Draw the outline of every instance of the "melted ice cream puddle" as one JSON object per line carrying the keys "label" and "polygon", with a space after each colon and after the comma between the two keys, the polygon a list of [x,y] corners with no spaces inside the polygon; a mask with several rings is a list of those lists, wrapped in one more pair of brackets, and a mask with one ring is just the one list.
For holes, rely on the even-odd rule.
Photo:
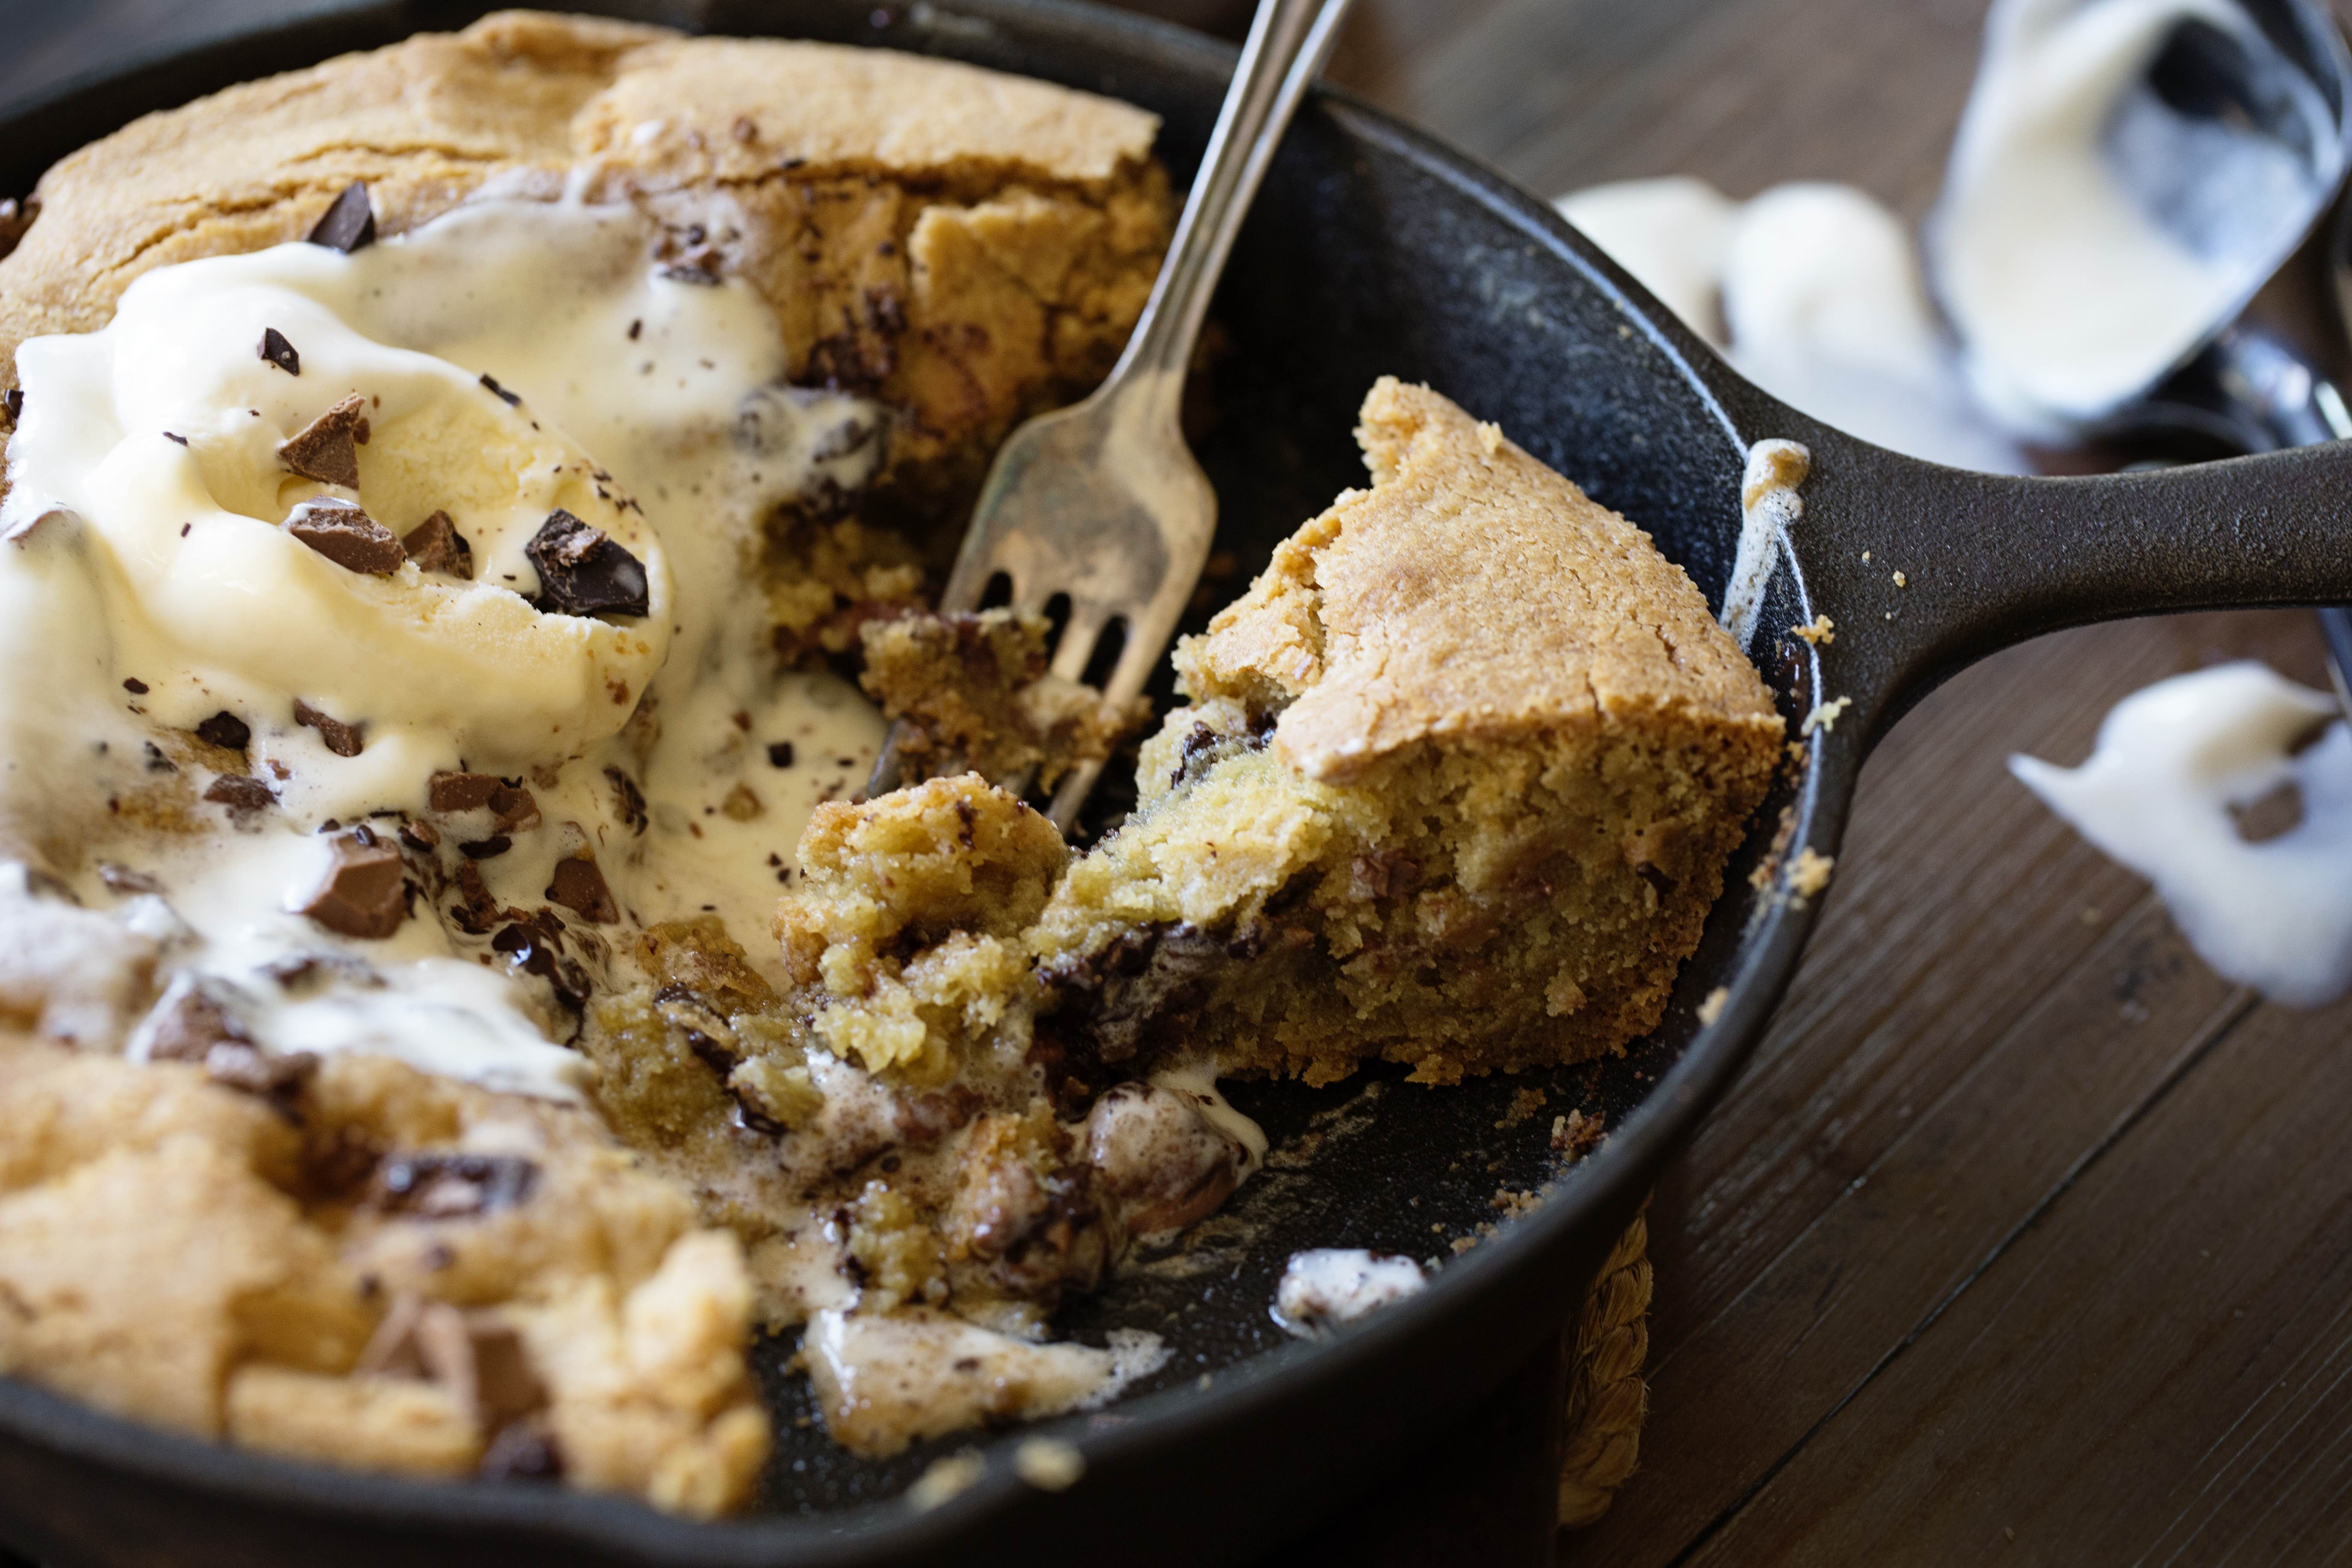
{"label": "melted ice cream puddle", "polygon": [[[2287,680],[2258,663],[2244,660],[2158,682],[2123,700],[2104,720],[2093,755],[2080,768],[2065,769],[2026,756],[2011,757],[2011,770],[2094,846],[2153,882],[2185,937],[2218,973],[2288,1005],[2312,1006],[2332,1001],[2352,984],[2352,737],[2331,698]],[[2285,832],[2257,844],[2242,838],[2231,814],[2290,782],[2301,793],[2303,819]],[[2289,747],[2325,722],[2319,740],[2291,756]]]}
{"label": "melted ice cream puddle", "polygon": [[[93,910],[142,908],[159,929],[163,973],[202,974],[266,1048],[380,1050],[435,1071],[551,1096],[574,1093],[582,1058],[554,1044],[568,1021],[421,904],[389,939],[355,941],[292,911],[327,864],[326,822],[424,813],[428,775],[462,767],[518,775],[533,793],[542,824],[476,865],[500,904],[541,907],[558,859],[592,853],[629,929],[713,912],[765,963],[765,923],[809,811],[863,775],[880,740],[880,718],[854,689],[826,675],[774,674],[761,595],[745,590],[764,517],[788,498],[860,484],[877,457],[879,410],[848,398],[782,388],[786,353],[771,310],[742,281],[680,282],[654,267],[649,224],[628,206],[488,199],[352,255],[302,243],[159,268],[134,282],[105,331],[29,341],[18,353],[26,395],[0,525],[0,645],[19,679],[0,703],[0,848],[47,861]],[[346,572],[277,526],[293,506],[331,488],[286,473],[278,446],[352,392],[370,399],[355,500],[396,533],[445,509],[474,549],[475,578]],[[185,807],[184,826],[123,824],[116,803],[182,767],[200,795],[211,772],[149,750],[158,728],[185,731],[219,710],[250,724],[249,764],[278,802],[234,828],[215,805]],[[645,564],[653,614],[641,617],[541,614],[524,544],[559,506],[620,542]],[[358,755],[339,755],[292,715],[297,698],[364,731]],[[299,353],[295,373],[256,352],[268,330]]]}
{"label": "melted ice cream puddle", "polygon": [[[2141,393],[2235,310],[2311,220],[2334,178],[2274,138],[2229,119],[2184,116],[2166,105],[2145,79],[2170,37],[2185,24],[2207,26],[2233,41],[2255,65],[2264,89],[2287,99],[2319,161],[2333,163],[2326,107],[2236,5],[2217,0],[1999,0],[1988,18],[1982,63],[1956,139],[1945,198],[1930,231],[1938,289],[1968,347],[1968,374],[1979,400],[2005,422],[2026,432],[2057,436]],[[2117,176],[2121,163],[2132,166],[2134,189]]]}
{"label": "melted ice cream puddle", "polygon": [[1376,1255],[1365,1249],[1318,1248],[1297,1252],[1290,1256],[1277,1287],[1272,1313],[1276,1323],[1295,1336],[1311,1337],[1418,1293],[1427,1283],[1419,1262],[1401,1255]]}

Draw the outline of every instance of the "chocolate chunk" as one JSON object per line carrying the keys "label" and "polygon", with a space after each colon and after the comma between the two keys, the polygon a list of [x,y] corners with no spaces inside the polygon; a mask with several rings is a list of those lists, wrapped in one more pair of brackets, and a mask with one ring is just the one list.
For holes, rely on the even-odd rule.
{"label": "chocolate chunk", "polygon": [[428,1218],[473,1217],[515,1206],[530,1199],[540,1173],[536,1163],[520,1156],[430,1152],[389,1156],[379,1164],[369,1196],[374,1205],[386,1211]]}
{"label": "chocolate chunk", "polygon": [[199,724],[194,731],[198,738],[212,745],[229,751],[244,752],[250,742],[250,730],[247,724],[229,712],[221,710]]}
{"label": "chocolate chunk", "polygon": [[575,857],[556,862],[545,896],[553,903],[570,910],[594,924],[609,924],[618,920],[618,911],[600,868],[592,858]]}
{"label": "chocolate chunk", "polygon": [[294,704],[294,717],[297,724],[317,730],[330,752],[339,756],[349,757],[359,755],[364,747],[363,725],[346,724],[297,699]]}
{"label": "chocolate chunk", "polygon": [[146,770],[152,773],[177,773],[177,768],[154,742],[151,741],[143,743]]}
{"label": "chocolate chunk", "polygon": [[286,525],[294,537],[326,558],[347,570],[362,574],[389,575],[408,558],[399,538],[354,505],[317,500],[296,507]]}
{"label": "chocolate chunk", "polygon": [[342,191],[307,236],[307,242],[348,253],[371,246],[376,237],[375,220],[365,183],[354,181]]}
{"label": "chocolate chunk", "polygon": [[579,616],[611,614],[642,617],[649,613],[648,580],[642,563],[621,544],[560,508],[551,513],[526,547],[526,553],[541,576],[541,593],[534,602],[542,612]]}
{"label": "chocolate chunk", "polygon": [[250,1045],[250,1035],[217,997],[201,986],[183,979],[156,1008],[142,1028],[146,1039],[145,1055],[151,1060],[203,1062],[215,1046],[226,1043]]}
{"label": "chocolate chunk", "polygon": [[302,430],[279,446],[278,458],[294,474],[352,489],[360,485],[355,447],[368,443],[372,433],[365,398],[355,394],[340,400]]}
{"label": "chocolate chunk", "polygon": [[134,695],[145,695],[151,690],[146,683],[135,678],[126,678],[121,683],[123,689]]}
{"label": "chocolate chunk", "polygon": [[24,405],[24,394],[21,388],[10,388],[0,394],[0,408],[4,408],[9,420],[13,424],[20,421]]}
{"label": "chocolate chunk", "polygon": [[431,823],[425,821],[404,821],[398,830],[400,838],[412,847],[423,851],[436,848],[441,841],[441,834]]}
{"label": "chocolate chunk", "polygon": [[266,330],[257,350],[259,358],[293,375],[299,375],[299,354],[280,332],[273,328]]}
{"label": "chocolate chunk", "polygon": [[186,437],[168,430],[162,433],[165,438],[184,447],[187,447],[189,443]]}
{"label": "chocolate chunk", "polygon": [[557,1001],[576,1015],[584,1009],[589,984],[585,972],[577,964],[560,957],[563,926],[550,910],[542,910],[530,917],[505,925],[491,941],[493,950],[506,955],[516,969],[547,979]]}
{"label": "chocolate chunk", "polygon": [[409,559],[415,561],[421,571],[442,574],[466,580],[473,579],[475,569],[467,540],[457,531],[446,511],[436,510],[401,540]]}
{"label": "chocolate chunk", "polygon": [[408,908],[404,863],[397,848],[382,841],[361,842],[357,832],[331,841],[331,861],[317,888],[294,910],[338,934],[377,941],[393,935],[407,917]]}
{"label": "chocolate chunk", "polygon": [[476,861],[494,858],[506,853],[512,847],[512,840],[509,836],[498,835],[486,839],[463,842],[459,846],[460,852],[469,860]]}
{"label": "chocolate chunk", "polygon": [[206,801],[227,806],[233,819],[241,821],[277,804],[275,793],[263,780],[244,775],[225,774],[215,778],[206,789],[204,797]]}
{"label": "chocolate chunk", "polygon": [[477,936],[487,934],[501,912],[500,906],[490,893],[478,866],[468,859],[459,865],[456,879],[460,899],[450,910],[451,918],[462,931]]}
{"label": "chocolate chunk", "polygon": [[478,376],[479,384],[510,406],[519,406],[521,400],[520,395],[508,390],[487,372]]}
{"label": "chocolate chunk", "polygon": [[482,810],[490,812],[495,834],[509,834],[537,826],[541,818],[534,795],[517,780],[488,773],[437,773],[427,780],[427,803],[430,810],[439,815],[456,815]]}
{"label": "chocolate chunk", "polygon": [[788,741],[771,743],[767,748],[767,754],[772,766],[780,769],[792,769],[795,763],[795,749],[793,743]]}

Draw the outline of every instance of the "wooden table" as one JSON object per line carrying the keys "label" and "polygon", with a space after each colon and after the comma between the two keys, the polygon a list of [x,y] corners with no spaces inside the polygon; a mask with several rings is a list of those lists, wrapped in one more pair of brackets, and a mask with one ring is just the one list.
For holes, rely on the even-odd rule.
{"label": "wooden table", "polygon": [[[2352,1168],[2335,1144],[2352,1110],[2352,1009],[2291,1013],[2214,977],[2188,950],[2143,885],[2087,850],[2005,774],[2011,751],[2079,761],[2106,706],[2144,683],[2224,658],[2264,657],[2298,679],[2324,683],[2310,618],[2287,613],[2147,620],[2068,634],[2014,650],[1961,676],[1903,721],[1869,765],[1820,932],[1780,1017],[1737,1086],[1666,1179],[1652,1213],[1654,1396],[1641,1468],[1601,1525],[1563,1542],[1569,1564],[1791,1563],[2326,1562],[2352,1542]],[[1605,179],[1686,171],[1743,195],[1786,178],[1849,180],[1916,218],[1928,205],[1971,70],[1984,0],[1362,0],[1334,74],[1548,194]],[[1500,1401],[1451,1471],[1428,1476],[1351,1540],[1387,1539],[1389,1561],[1497,1563],[1513,1500],[1541,1485],[1542,1422],[1526,1396]],[[57,79],[103,57],[292,9],[281,0],[0,0],[0,93]],[[1485,1513],[1497,1528],[1474,1549],[1462,1532]]]}

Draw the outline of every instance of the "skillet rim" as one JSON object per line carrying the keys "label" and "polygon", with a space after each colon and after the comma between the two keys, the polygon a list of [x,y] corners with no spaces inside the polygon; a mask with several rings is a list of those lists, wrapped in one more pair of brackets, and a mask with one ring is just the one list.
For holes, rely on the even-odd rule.
{"label": "skillet rim", "polygon": [[[933,1510],[914,1513],[896,1496],[815,1514],[770,1513],[697,1521],[631,1500],[562,1489],[417,1480],[286,1459],[144,1425],[11,1378],[0,1377],[0,1431],[126,1476],[173,1482],[228,1500],[352,1523],[380,1521],[413,1531],[480,1531],[612,1548],[679,1563],[849,1563],[951,1545],[1040,1496],[998,1459],[1010,1434],[975,1436],[991,1461],[981,1481]],[[1575,1236],[1631,1207],[1750,1055],[1793,975],[1822,901],[1757,899],[1723,980],[1730,994],[1714,1023],[1700,1026],[1602,1144],[1563,1175],[1544,1205],[1442,1270],[1427,1289],[1328,1339],[1277,1346],[1223,1369],[1207,1391],[1187,1384],[1110,1406],[1122,1420],[1085,1431],[1050,1421],[1013,1432],[1047,1432],[1076,1444],[1092,1468],[1191,1445],[1377,1369],[1414,1341],[1440,1336],[1480,1304],[1573,1250]],[[1606,297],[1622,321],[1648,338],[1739,451],[1767,426],[1811,442],[1851,443],[1750,386],[1549,205],[1495,169],[1347,91],[1318,82],[1301,111],[1328,114],[1350,140],[1381,147],[1490,213]],[[909,35],[871,45],[961,58],[951,26],[959,20],[1019,22],[1134,70],[1229,72],[1238,50],[1186,28],[1075,0],[952,0],[953,10],[918,3],[901,18]],[[355,31],[376,20],[394,37],[459,25],[499,6],[432,0],[374,0],[365,5],[324,6],[82,72],[25,98],[0,117],[0,130],[238,47]],[[1836,850],[1864,747],[1814,744],[1793,785],[1790,844]],[[726,5],[585,0],[585,14],[624,14],[692,28]],[[1814,608],[1794,551],[1780,554],[1803,614]],[[1820,681],[1820,653],[1810,649],[1798,679]],[[950,26],[921,35],[926,15]],[[1729,887],[1709,918],[1725,917]],[[339,40],[315,60],[352,47]]]}

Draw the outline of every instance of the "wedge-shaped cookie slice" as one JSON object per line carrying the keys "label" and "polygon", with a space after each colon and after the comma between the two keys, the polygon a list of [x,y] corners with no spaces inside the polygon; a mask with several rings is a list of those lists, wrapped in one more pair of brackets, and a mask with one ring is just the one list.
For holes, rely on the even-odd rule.
{"label": "wedge-shaped cookie slice", "polygon": [[1140,757],[1140,806],[1118,832],[1072,868],[1027,939],[1039,965],[1041,1043],[1079,1079],[1128,1077],[1138,1061],[1211,1050],[1222,1070],[1336,1079],[1372,1058],[1412,1064],[1424,1081],[1591,1057],[1654,1028],[1775,766],[1783,728],[1763,683],[1685,574],[1638,528],[1434,392],[1384,378],[1366,399],[1358,435],[1373,479],[1286,540],[1248,593],[1175,656],[1190,705],[1172,712]]}

